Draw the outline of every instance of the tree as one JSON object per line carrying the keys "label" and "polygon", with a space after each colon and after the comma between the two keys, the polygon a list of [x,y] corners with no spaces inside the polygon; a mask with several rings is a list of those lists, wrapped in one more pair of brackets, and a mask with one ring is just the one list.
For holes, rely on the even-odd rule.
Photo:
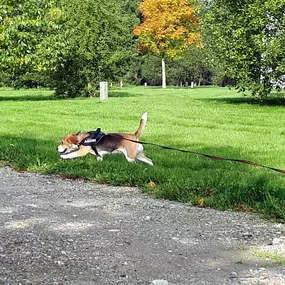
{"label": "tree", "polygon": [[[167,64],[166,69],[168,76],[168,84],[173,85],[186,85],[193,81],[197,83],[197,85],[205,85],[215,83],[216,77],[216,71],[213,67],[211,58],[212,54],[205,48],[198,48],[193,46],[189,48],[177,59],[173,60],[169,59]],[[143,57],[143,61],[140,67],[141,72],[142,82],[146,82],[151,85],[161,85],[161,59],[157,56],[151,55],[147,55]]]}
{"label": "tree", "polygon": [[54,68],[58,64],[59,54],[63,54],[63,45],[61,39],[54,40],[59,31],[61,22],[61,12],[55,1],[45,0],[40,1],[30,0],[20,0],[16,1],[2,0],[0,6],[0,68],[2,72],[9,74],[14,82],[18,78],[28,74],[32,75],[36,73],[43,73]]}
{"label": "tree", "polygon": [[54,75],[55,86],[59,94],[67,91],[67,95],[71,97],[93,93],[98,85],[99,81],[112,80],[123,75],[126,71],[130,60],[135,52],[135,48],[132,36],[132,27],[136,23],[137,17],[125,12],[120,2],[113,0],[102,2],[98,0],[91,1],[87,0],[62,0],[62,10],[66,20],[65,26],[68,34],[68,44],[71,48],[63,63],[59,65]]}
{"label": "tree", "polygon": [[179,76],[179,81],[183,83],[190,82],[192,81],[197,83],[198,87],[202,84],[211,84],[213,69],[211,65],[211,61],[209,58],[211,55],[207,49],[203,47],[203,48],[192,47],[187,50],[179,60],[175,61],[174,69],[176,70],[177,76]]}
{"label": "tree", "polygon": [[133,26],[139,21],[136,15],[129,12],[129,8],[133,6],[133,1],[124,0],[124,3],[114,0],[109,0],[104,2],[97,0],[15,0],[2,0],[0,7],[0,71],[10,73],[14,78],[21,76],[29,78],[28,74],[44,74],[49,79],[50,87],[55,88],[58,95],[73,97],[87,94],[94,91],[100,80],[114,79],[121,76],[127,72],[129,63],[135,53],[135,46],[132,33]]}
{"label": "tree", "polygon": [[224,63],[226,75],[233,79],[234,84],[238,90],[244,92],[248,90],[254,95],[259,95],[261,98],[267,96],[275,85],[285,73],[285,19],[284,14],[285,8],[285,4],[284,0],[242,0],[236,1],[214,0],[208,2],[208,9],[203,25],[205,33],[208,35],[209,43],[216,52],[217,57]]}
{"label": "tree", "polygon": [[150,53],[161,57],[162,67],[162,87],[166,88],[165,61],[165,57],[175,58],[190,46],[195,44],[197,45],[201,44],[199,28],[199,21],[194,10],[194,5],[193,1],[181,0],[144,0],[139,5],[139,9],[142,15],[143,21],[140,25],[135,27],[133,34],[139,38],[138,50],[143,53]]}
{"label": "tree", "polygon": [[141,0],[121,0],[123,3],[123,10],[131,14],[134,14],[139,15],[138,6],[138,5],[140,1]]}

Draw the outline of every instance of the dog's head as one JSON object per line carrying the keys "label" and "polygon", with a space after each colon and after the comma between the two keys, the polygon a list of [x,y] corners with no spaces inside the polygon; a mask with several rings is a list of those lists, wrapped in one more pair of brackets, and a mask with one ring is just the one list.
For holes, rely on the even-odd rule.
{"label": "dog's head", "polygon": [[79,148],[78,143],[79,143],[79,139],[78,137],[79,133],[75,134],[71,134],[66,136],[62,139],[61,144],[57,147],[57,151],[61,154],[65,154],[78,149]]}

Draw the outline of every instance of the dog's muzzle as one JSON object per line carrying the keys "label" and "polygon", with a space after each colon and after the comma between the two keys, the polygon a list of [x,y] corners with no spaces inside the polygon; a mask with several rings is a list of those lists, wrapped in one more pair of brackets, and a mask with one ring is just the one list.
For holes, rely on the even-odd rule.
{"label": "dog's muzzle", "polygon": [[63,154],[67,151],[67,148],[65,148],[61,145],[60,144],[57,148],[58,153]]}
{"label": "dog's muzzle", "polygon": [[65,148],[61,145],[59,145],[57,149],[57,150],[60,154],[64,154],[69,153],[73,151],[78,150],[79,146],[78,145],[74,145],[70,148]]}

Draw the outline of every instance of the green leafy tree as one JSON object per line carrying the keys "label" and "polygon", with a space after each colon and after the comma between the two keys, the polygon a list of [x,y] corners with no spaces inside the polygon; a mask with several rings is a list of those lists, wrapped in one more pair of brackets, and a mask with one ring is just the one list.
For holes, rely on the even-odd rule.
{"label": "green leafy tree", "polygon": [[15,77],[22,75],[37,73],[45,74],[49,79],[51,87],[55,88],[58,95],[73,97],[94,91],[99,81],[117,78],[127,72],[129,63],[136,52],[132,34],[133,25],[139,21],[135,14],[130,14],[125,3],[112,0],[103,2],[98,0],[91,1],[87,0],[44,0],[40,1],[32,0],[25,0],[13,1],[3,0],[0,5],[0,71],[8,72]]}
{"label": "green leafy tree", "polygon": [[[198,85],[202,85],[216,83],[216,75],[217,71],[212,64],[212,54],[205,48],[190,47],[189,49],[182,54],[178,60],[173,60],[169,59],[167,64],[166,69],[168,76],[168,83],[171,85],[180,85],[189,86],[192,81]],[[151,55],[144,56],[143,64],[141,65],[142,75],[143,80],[152,85],[159,85],[161,82],[161,70],[160,63],[161,59],[159,57]]]}
{"label": "green leafy tree", "polygon": [[139,5],[140,0],[122,0],[123,8],[123,10],[131,14],[134,14],[139,15],[138,5]]}
{"label": "green leafy tree", "polygon": [[135,52],[135,48],[132,36],[132,28],[137,20],[136,16],[128,13],[122,3],[114,0],[102,2],[97,0],[92,1],[86,0],[62,0],[62,8],[63,14],[66,19],[65,28],[68,34],[68,44],[71,48],[63,63],[59,65],[54,75],[55,88],[58,94],[66,94],[70,97],[74,97],[80,95],[94,94],[99,81],[114,80],[122,76],[127,72],[129,64]]}
{"label": "green leafy tree", "polygon": [[226,75],[232,79],[237,89],[243,92],[249,90],[251,94],[263,97],[267,96],[275,85],[285,73],[285,19],[284,14],[285,8],[285,4],[284,0],[244,0],[236,1],[214,0],[208,2],[208,10],[203,22],[204,32],[213,50],[215,50],[217,56],[224,65]]}
{"label": "green leafy tree", "polygon": [[176,71],[176,76],[178,76],[180,82],[184,83],[193,81],[199,86],[202,84],[210,84],[212,79],[211,77],[213,72],[211,61],[211,54],[208,49],[204,48],[190,47],[180,59],[174,62],[174,67]]}
{"label": "green leafy tree", "polygon": [[54,1],[43,0],[41,1],[26,0],[13,1],[3,0],[0,4],[0,69],[4,72],[9,73],[14,80],[26,74],[43,73],[49,70],[54,70],[58,63],[59,57],[59,51],[62,53],[62,40],[54,40],[60,31],[61,17],[61,12]]}

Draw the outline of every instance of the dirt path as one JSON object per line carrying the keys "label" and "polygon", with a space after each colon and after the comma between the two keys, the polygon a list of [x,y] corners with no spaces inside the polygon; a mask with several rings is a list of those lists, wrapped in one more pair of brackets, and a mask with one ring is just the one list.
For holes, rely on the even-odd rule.
{"label": "dirt path", "polygon": [[273,260],[257,257],[267,250],[277,260],[285,251],[283,225],[266,222],[254,216],[241,213],[221,212],[209,209],[201,209],[168,201],[155,200],[148,196],[141,194],[136,188],[114,187],[64,179],[58,177],[14,172],[7,168],[0,168],[0,284],[50,284],[77,285],[98,284],[102,285],[117,284],[144,285],[150,284],[153,280],[164,279],[171,285],[202,284],[212,285],[235,284],[285,284],[285,269]]}

